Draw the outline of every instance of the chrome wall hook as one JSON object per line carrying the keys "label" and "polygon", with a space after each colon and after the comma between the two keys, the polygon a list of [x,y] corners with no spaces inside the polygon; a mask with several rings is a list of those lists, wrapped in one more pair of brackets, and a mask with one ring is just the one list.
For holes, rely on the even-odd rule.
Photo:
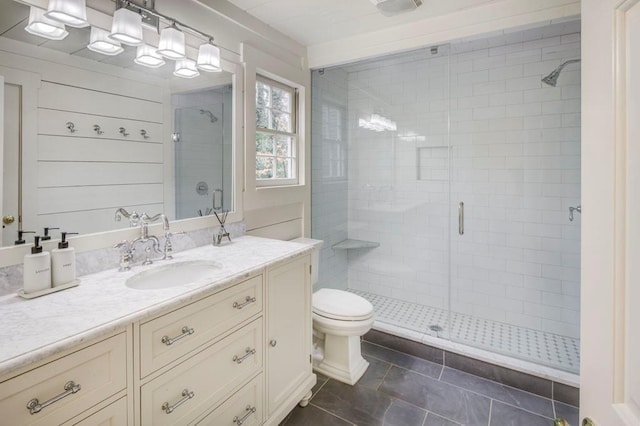
{"label": "chrome wall hook", "polygon": [[68,129],[70,133],[74,133],[78,130],[75,128],[75,124],[72,122],[67,122],[66,124],[66,128]]}
{"label": "chrome wall hook", "polygon": [[141,129],[140,131],[140,135],[145,139],[148,139],[149,137],[149,136],[146,130],[145,129]]}
{"label": "chrome wall hook", "polygon": [[96,125],[93,126],[93,130],[95,131],[97,135],[101,135],[105,132],[103,131],[102,131],[100,126],[96,124]]}
{"label": "chrome wall hook", "polygon": [[120,127],[119,129],[119,133],[126,137],[130,135],[129,134],[124,127]]}

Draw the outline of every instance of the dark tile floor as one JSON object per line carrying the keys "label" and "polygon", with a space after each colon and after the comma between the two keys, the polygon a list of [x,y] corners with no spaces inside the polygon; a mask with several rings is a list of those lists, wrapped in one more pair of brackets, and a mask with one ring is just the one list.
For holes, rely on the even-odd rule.
{"label": "dark tile floor", "polygon": [[578,425],[578,409],[568,405],[419,358],[364,341],[362,347],[363,356],[371,363],[367,371],[355,386],[349,386],[319,375],[310,404],[305,408],[296,407],[281,424],[286,426],[307,425],[313,426],[338,425],[433,426],[477,425],[490,426],[552,426],[554,417],[563,417],[572,425]]}

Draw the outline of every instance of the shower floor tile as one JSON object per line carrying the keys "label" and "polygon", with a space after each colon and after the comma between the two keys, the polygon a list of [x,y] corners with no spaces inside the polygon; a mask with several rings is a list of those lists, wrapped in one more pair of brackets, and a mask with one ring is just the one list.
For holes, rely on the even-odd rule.
{"label": "shower floor tile", "polygon": [[579,372],[580,356],[580,343],[577,339],[489,320],[456,313],[451,313],[451,327],[448,327],[448,314],[446,310],[430,307],[351,289],[350,291],[363,297],[373,304],[376,315],[376,320],[397,326],[489,350],[573,373]]}

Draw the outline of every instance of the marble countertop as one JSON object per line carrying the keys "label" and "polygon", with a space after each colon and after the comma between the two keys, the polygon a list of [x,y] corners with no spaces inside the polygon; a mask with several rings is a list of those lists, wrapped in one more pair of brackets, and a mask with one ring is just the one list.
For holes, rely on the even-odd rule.
{"label": "marble countertop", "polygon": [[[118,268],[80,277],[80,286],[33,299],[25,300],[16,295],[0,296],[0,377],[89,340],[123,329],[131,323],[142,320],[229,287],[258,272],[266,266],[287,260],[311,249],[311,245],[248,236],[244,236],[218,247],[209,245],[173,254],[175,259],[167,261],[156,261],[152,266],[134,266],[131,271],[117,272]],[[196,260],[214,261],[222,266],[206,278],[187,285],[155,290],[138,290],[127,287],[125,281],[137,273],[172,262],[191,261]]]}

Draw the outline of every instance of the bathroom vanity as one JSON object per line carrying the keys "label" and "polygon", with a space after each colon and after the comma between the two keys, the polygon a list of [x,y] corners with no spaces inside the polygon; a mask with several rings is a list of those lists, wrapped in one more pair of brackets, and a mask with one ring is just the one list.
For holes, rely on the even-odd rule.
{"label": "bathroom vanity", "polygon": [[[0,424],[69,425],[243,425],[278,424],[298,402],[306,403],[316,379],[311,368],[311,306],[310,247],[301,244],[244,236],[223,247],[206,246],[175,254],[174,259],[120,273],[114,269],[83,277],[79,287],[31,300],[10,296],[0,298],[2,317],[0,356]],[[176,286],[166,283],[155,289],[130,288],[140,276],[152,275],[155,268],[179,268],[194,262],[208,262],[214,266],[204,277]]]}

